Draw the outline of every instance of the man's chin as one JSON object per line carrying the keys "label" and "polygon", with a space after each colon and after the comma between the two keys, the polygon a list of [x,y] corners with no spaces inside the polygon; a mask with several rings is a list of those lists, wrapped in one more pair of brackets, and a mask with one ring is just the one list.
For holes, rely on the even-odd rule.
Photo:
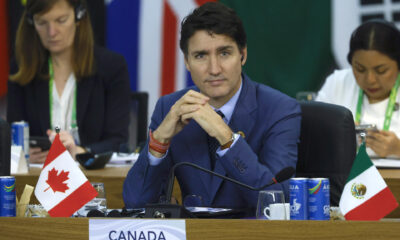
{"label": "man's chin", "polygon": [[215,99],[216,100],[224,98],[226,95],[225,93],[221,92],[209,92],[204,94],[206,95],[206,96],[212,99]]}

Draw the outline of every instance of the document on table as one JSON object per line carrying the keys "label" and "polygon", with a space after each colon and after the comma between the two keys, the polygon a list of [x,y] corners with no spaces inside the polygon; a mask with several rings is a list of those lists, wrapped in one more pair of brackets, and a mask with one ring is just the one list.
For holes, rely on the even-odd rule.
{"label": "document on table", "polygon": [[[114,152],[110,160],[106,165],[106,166],[115,167],[125,167],[128,165],[133,165],[136,161],[139,155],[139,153],[129,153],[131,154],[125,153],[118,153]],[[34,163],[30,163],[29,167],[36,168],[43,168],[43,163],[38,163],[40,164]],[[78,161],[77,163],[76,161],[77,165],[79,165]]]}
{"label": "document on table", "polygon": [[377,168],[400,168],[400,159],[387,158],[379,159],[373,159],[373,158],[371,159],[374,164]]}
{"label": "document on table", "polygon": [[127,164],[131,164],[135,163],[138,158],[139,154],[140,153],[118,153],[114,152],[109,163],[108,164],[116,165]]}
{"label": "document on table", "polygon": [[232,211],[232,209],[222,208],[217,208],[201,207],[186,207],[187,210],[193,213],[203,212],[216,213],[223,212],[227,212]]}

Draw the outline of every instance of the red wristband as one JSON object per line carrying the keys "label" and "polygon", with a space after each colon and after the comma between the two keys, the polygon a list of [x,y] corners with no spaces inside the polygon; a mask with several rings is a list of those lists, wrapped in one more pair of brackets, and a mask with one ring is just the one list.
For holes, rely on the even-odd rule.
{"label": "red wristband", "polygon": [[162,154],[166,153],[170,145],[170,143],[161,143],[155,139],[153,137],[152,131],[150,128],[149,133],[150,138],[149,141],[149,148],[150,148],[155,151]]}

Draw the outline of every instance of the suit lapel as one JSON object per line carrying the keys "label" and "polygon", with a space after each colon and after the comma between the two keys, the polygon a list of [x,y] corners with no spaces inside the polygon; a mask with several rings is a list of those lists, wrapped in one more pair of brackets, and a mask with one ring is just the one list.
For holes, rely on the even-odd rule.
{"label": "suit lapel", "polygon": [[[256,94],[256,90],[254,84],[243,73],[243,84],[242,91],[237,102],[229,124],[230,127],[234,133],[239,131],[243,132],[247,137],[251,132],[255,123],[256,115],[255,117],[257,107]],[[210,199],[214,199],[216,194],[218,190],[221,186],[223,180],[217,177],[213,177],[211,185]],[[216,163],[214,171],[222,175],[226,175],[226,172],[224,168],[221,163],[221,159],[218,159]]]}
{"label": "suit lapel", "polygon": [[258,104],[257,101],[257,96],[256,89],[254,83],[249,80],[245,74],[244,76],[244,82],[242,92],[239,98],[233,113],[229,125],[232,131],[236,132],[240,131],[244,133],[245,137],[250,135],[255,124]]}
{"label": "suit lapel", "polygon": [[81,124],[85,116],[86,111],[88,106],[89,99],[93,88],[94,82],[94,77],[89,77],[81,80],[77,83],[77,120],[78,126],[81,126]]}

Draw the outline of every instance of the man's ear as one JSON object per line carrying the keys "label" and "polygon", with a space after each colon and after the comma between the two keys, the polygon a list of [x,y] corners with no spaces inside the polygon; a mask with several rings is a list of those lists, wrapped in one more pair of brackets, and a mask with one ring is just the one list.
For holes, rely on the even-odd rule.
{"label": "man's ear", "polygon": [[241,64],[243,67],[246,62],[247,60],[247,47],[244,47],[241,51]]}
{"label": "man's ear", "polygon": [[187,56],[185,54],[184,56],[184,63],[186,68],[190,73],[190,68],[188,62]]}

